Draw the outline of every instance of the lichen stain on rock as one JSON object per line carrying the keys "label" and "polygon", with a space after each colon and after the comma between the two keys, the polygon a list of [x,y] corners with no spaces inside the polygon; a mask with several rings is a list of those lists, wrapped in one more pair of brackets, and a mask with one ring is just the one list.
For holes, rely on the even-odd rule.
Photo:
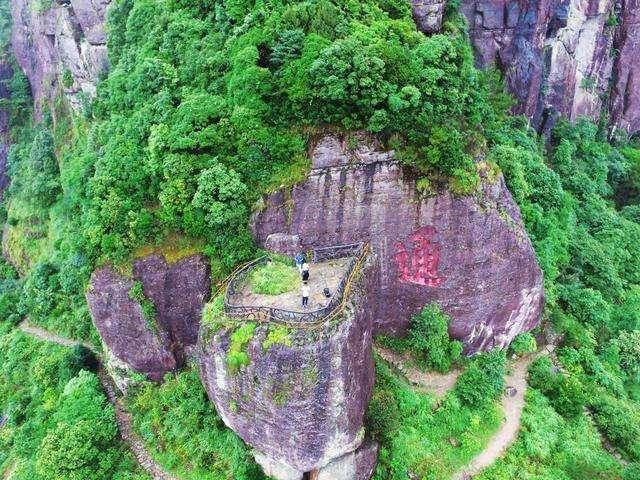
{"label": "lichen stain on rock", "polygon": [[435,301],[452,317],[451,334],[464,342],[467,353],[507,345],[518,332],[531,329],[538,323],[543,302],[542,273],[521,220],[519,209],[511,197],[501,176],[483,181],[481,189],[475,195],[459,197],[444,189],[438,190],[433,197],[424,198],[417,193],[414,179],[404,175],[402,167],[393,158],[393,152],[385,152],[373,141],[362,141],[356,149],[349,150],[344,139],[329,135],[319,140],[311,154],[313,168],[306,182],[294,187],[291,194],[295,205],[290,224],[282,215],[281,195],[277,193],[266,198],[267,208],[252,217],[252,229],[257,242],[263,246],[270,234],[297,235],[303,249],[335,244],[368,241],[380,264],[368,274],[374,278],[362,308],[372,312],[377,332],[403,333],[410,317],[428,303]]}

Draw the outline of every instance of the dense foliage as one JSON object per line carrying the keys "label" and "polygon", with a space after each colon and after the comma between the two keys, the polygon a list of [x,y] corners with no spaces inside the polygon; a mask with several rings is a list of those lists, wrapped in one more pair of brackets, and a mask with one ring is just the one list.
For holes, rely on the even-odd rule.
{"label": "dense foliage", "polygon": [[408,331],[406,336],[400,338],[388,337],[380,337],[379,341],[390,348],[400,351],[409,351],[419,366],[423,368],[431,368],[443,373],[449,371],[454,363],[460,359],[463,347],[461,342],[450,338],[448,331],[450,317],[441,311],[437,304],[429,304],[419,313],[411,317]]}
{"label": "dense foliage", "polygon": [[401,8],[374,1],[355,3],[324,0],[291,3],[283,1],[224,4],[118,0],[111,9],[109,47],[112,68],[88,114],[93,124],[78,144],[67,168],[83,186],[67,205],[81,216],[78,228],[86,253],[92,258],[122,259],[135,247],[173,230],[208,240],[208,252],[222,258],[229,266],[252,252],[247,227],[248,208],[262,191],[299,179],[305,167],[305,148],[310,135],[321,129],[369,129],[398,149],[403,159],[422,173],[453,178],[460,189],[471,188],[478,179],[468,148],[482,137],[480,119],[490,114],[480,75],[476,69],[458,17],[453,13],[442,34],[429,37],[417,32],[407,4]]}
{"label": "dense foliage", "polygon": [[172,378],[167,377],[161,386],[146,382],[131,396],[128,406],[130,411],[134,413],[134,425],[159,461],[183,480],[217,480],[222,479],[245,480],[261,480],[265,478],[260,469],[254,462],[248,449],[235,433],[225,427],[203,389],[197,371],[187,370]]}
{"label": "dense foliage", "polygon": [[84,369],[90,367],[80,349],[70,349],[31,339],[16,331],[9,331],[9,324],[0,322],[0,415],[3,425],[0,429],[0,472],[11,472],[11,480],[142,480],[148,478],[139,472],[131,455],[119,439],[113,408],[107,401],[96,374]]}
{"label": "dense foliage", "polygon": [[[595,125],[581,120],[574,125],[561,120],[554,130],[551,145],[546,151],[533,134],[514,119],[502,124],[494,133],[496,145],[490,150],[489,159],[500,165],[510,189],[520,206],[526,226],[545,274],[546,317],[560,336],[558,358],[566,372],[558,370],[548,359],[541,359],[532,365],[530,382],[532,386],[547,396],[550,404],[540,408],[552,408],[565,418],[560,423],[567,423],[566,432],[573,442],[584,421],[584,407],[590,410],[599,430],[628,460],[637,461],[637,433],[640,426],[638,415],[638,385],[640,308],[640,226],[635,215],[640,184],[636,175],[638,151],[632,144],[614,145],[607,141]],[[580,468],[574,468],[552,456],[538,458],[526,446],[528,434],[513,450],[532,456],[527,457],[546,472],[564,468],[563,478],[583,478],[591,468],[602,469],[611,462],[594,451],[593,443],[580,460]],[[522,456],[513,455],[506,458],[494,471],[512,471],[521,466]],[[539,403],[539,397],[533,394],[529,398]],[[584,464],[597,459],[598,465]],[[534,421],[542,421],[537,412]],[[576,452],[563,451],[572,457]]]}
{"label": "dense foliage", "polygon": [[[446,479],[480,451],[488,438],[498,428],[501,417],[491,396],[471,406],[463,398],[472,386],[468,385],[463,388],[461,383],[436,403],[432,397],[413,388],[400,378],[382,361],[378,361],[376,367],[376,386],[367,414],[367,424],[371,433],[381,444],[379,462],[373,478],[377,480],[406,480],[409,475],[423,479]],[[491,373],[482,365],[495,360],[503,365],[502,353],[498,352],[492,356],[494,360],[483,357],[473,361],[472,365],[478,364],[478,369],[486,373]],[[487,377],[481,380],[492,381]]]}

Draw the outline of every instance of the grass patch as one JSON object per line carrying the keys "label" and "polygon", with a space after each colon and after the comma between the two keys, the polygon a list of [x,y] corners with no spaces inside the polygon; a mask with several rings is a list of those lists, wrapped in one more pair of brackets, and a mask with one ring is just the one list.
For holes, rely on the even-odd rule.
{"label": "grass patch", "polygon": [[292,342],[289,330],[285,325],[279,325],[270,327],[267,335],[265,339],[262,344],[263,349],[267,351],[273,346],[277,344],[281,344],[291,348]]}
{"label": "grass patch", "polygon": [[300,285],[300,278],[298,270],[294,267],[275,261],[271,261],[263,265],[258,267],[251,272],[249,276],[249,284],[252,292],[257,294],[270,295],[278,295],[292,291]]}
{"label": "grass patch", "polygon": [[142,283],[136,280],[133,284],[128,293],[129,298],[139,303],[142,311],[142,314],[148,329],[155,334],[158,334],[157,319],[157,312],[154,303],[149,299],[148,299],[144,293]]}
{"label": "grass patch", "polygon": [[249,364],[250,363],[250,359],[246,351],[247,346],[253,337],[254,332],[257,325],[254,323],[246,323],[235,330],[231,335],[231,341],[228,353],[227,354],[227,364],[231,372],[232,373],[236,373],[240,368]]}

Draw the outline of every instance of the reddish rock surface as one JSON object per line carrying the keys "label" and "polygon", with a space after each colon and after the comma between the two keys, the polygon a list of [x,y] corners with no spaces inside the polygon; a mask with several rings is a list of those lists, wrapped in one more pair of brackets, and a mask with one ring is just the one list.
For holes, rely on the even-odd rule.
{"label": "reddish rock surface", "polygon": [[616,126],[628,132],[636,132],[640,130],[640,58],[639,54],[640,50],[640,0],[619,1],[620,14],[619,12],[620,23],[616,30],[614,42],[614,48],[618,53],[615,59],[613,75],[613,86],[611,94],[611,118]]}
{"label": "reddish rock surface", "polygon": [[[365,274],[353,287],[343,315],[337,324],[334,320],[318,331],[299,330],[288,327],[289,346],[279,342],[265,350],[266,324],[258,326],[244,351],[249,355],[250,363],[236,371],[231,370],[226,362],[230,344],[230,333],[227,328],[211,332],[206,324],[202,326],[200,364],[202,381],[224,422],[256,451],[256,459],[271,477],[282,480],[300,480],[305,472],[332,467],[335,474],[331,480],[368,480],[376,455],[368,447],[360,453],[348,456],[360,447],[364,437],[363,418],[373,388],[374,370],[372,351],[372,311],[361,307],[370,288],[361,286],[371,278]],[[341,476],[335,472],[348,472],[353,467],[361,473],[357,476]]]}
{"label": "reddish rock surface", "polygon": [[[391,152],[382,152],[365,137],[361,137],[357,149],[351,152],[343,139],[328,135],[319,141],[312,154],[313,168],[307,181],[293,188],[291,192],[277,192],[266,199],[266,208],[254,216],[252,226],[255,237],[261,245],[271,233],[296,234],[304,248],[317,247],[368,240],[379,264],[368,274],[373,278],[364,307],[372,313],[377,331],[391,333],[403,333],[411,315],[430,302],[436,302],[452,317],[451,334],[464,342],[467,353],[507,345],[517,333],[531,329],[538,323],[543,302],[542,275],[530,242],[522,225],[519,211],[500,176],[494,182],[484,181],[482,189],[477,195],[458,197],[443,189],[430,198],[422,198],[417,194],[413,178],[404,174],[401,166],[393,160]],[[386,159],[366,164],[361,160]]]}
{"label": "reddish rock surface", "polygon": [[612,125],[632,133],[638,131],[640,124],[640,99],[637,60],[639,1],[589,0],[521,0],[513,2],[502,0],[463,0],[461,9],[467,18],[478,64],[482,67],[494,65],[503,72],[508,88],[519,101],[513,112],[524,114],[533,120],[533,124],[542,131],[549,132],[559,115],[575,120],[581,116],[587,116],[597,121],[603,112],[609,110]]}
{"label": "reddish rock surface", "polygon": [[99,332],[104,343],[118,359],[124,362],[134,370],[144,374],[153,380],[161,380],[164,374],[176,368],[176,362],[166,339],[159,333],[153,331],[145,322],[140,305],[135,301],[130,299],[128,293],[133,285],[133,280],[124,278],[107,267],[94,272],[91,279],[91,285],[86,295],[94,323]]}
{"label": "reddish rock surface", "polygon": [[[190,354],[196,344],[202,308],[210,296],[210,283],[208,262],[203,256],[193,255],[172,264],[167,263],[160,255],[151,255],[133,262],[134,279],[125,278],[108,267],[98,270],[92,275],[90,287],[86,295],[93,321],[105,344],[116,357],[136,371],[145,374],[153,380],[160,380],[165,373],[181,366],[186,354]],[[156,309],[155,325],[148,325],[144,318],[139,304],[128,296],[135,279],[141,281],[145,296],[153,302]]]}
{"label": "reddish rock surface", "polygon": [[436,33],[440,30],[442,23],[445,5],[445,0],[412,0],[411,3],[413,17],[419,30],[426,34]]}
{"label": "reddish rock surface", "polygon": [[200,318],[203,307],[210,297],[210,273],[207,260],[203,256],[194,255],[181,260],[173,264],[168,264],[161,255],[151,255],[136,261],[133,266],[134,276],[142,282],[145,296],[153,301],[156,308],[158,324],[161,330],[168,333],[171,349],[174,353],[179,364],[181,364],[183,357],[197,342]]}
{"label": "reddish rock surface", "polygon": [[[12,45],[15,56],[30,82],[37,114],[40,114],[44,105],[52,102],[59,91],[63,91],[73,107],[80,108],[82,104],[82,97],[81,93],[90,97],[94,95],[98,78],[108,67],[108,62],[105,29],[106,13],[110,0],[76,0],[60,2],[53,0],[51,8],[40,11],[35,2],[27,0],[12,0],[11,4],[13,25],[12,32]],[[67,71],[73,82],[65,85],[63,78]]]}

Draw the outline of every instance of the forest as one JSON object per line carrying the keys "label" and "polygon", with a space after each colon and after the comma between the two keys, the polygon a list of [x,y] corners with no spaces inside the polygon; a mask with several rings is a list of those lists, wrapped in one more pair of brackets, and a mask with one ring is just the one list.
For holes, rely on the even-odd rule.
{"label": "forest", "polygon": [[[446,479],[478,453],[501,422],[499,407],[508,359],[536,351],[536,339],[548,330],[559,339],[554,359],[541,356],[530,365],[522,424],[515,444],[478,479],[640,480],[640,144],[636,138],[611,133],[605,122],[559,120],[548,139],[538,134],[525,118],[508,114],[513,102],[498,71],[476,69],[465,20],[456,0],[447,2],[442,32],[428,36],[416,30],[409,3],[402,0],[114,0],[109,9],[107,29],[110,69],[80,111],[72,111],[61,97],[35,120],[29,83],[9,53],[8,0],[0,1],[0,50],[16,69],[6,84],[12,95],[0,105],[9,115],[11,145],[7,168],[10,185],[4,192],[0,210],[5,258],[0,265],[0,474],[11,480],[149,479],[119,436],[115,413],[102,388],[95,359],[86,348],[54,345],[28,336],[18,327],[24,319],[42,329],[103,348],[84,299],[90,274],[107,263],[123,269],[149,248],[179,257],[196,250],[208,256],[214,283],[259,253],[248,228],[249,218],[261,196],[301,181],[309,171],[308,144],[318,133],[368,131],[396,153],[404,168],[418,179],[416,188],[425,197],[444,187],[459,195],[473,195],[480,183],[479,163],[503,177],[518,206],[544,275],[545,303],[541,327],[517,337],[509,348],[465,358],[460,342],[448,338],[448,317],[433,303],[412,318],[409,334],[404,338],[379,337],[377,343],[396,352],[409,352],[417,368],[437,372],[462,371],[453,389],[438,401],[416,389],[384,360],[376,355],[376,384],[366,417],[366,432],[381,445],[375,480]],[[135,429],[157,462],[181,480],[266,480],[243,441],[225,425],[204,392],[194,365],[158,383],[143,381],[124,398]]]}

